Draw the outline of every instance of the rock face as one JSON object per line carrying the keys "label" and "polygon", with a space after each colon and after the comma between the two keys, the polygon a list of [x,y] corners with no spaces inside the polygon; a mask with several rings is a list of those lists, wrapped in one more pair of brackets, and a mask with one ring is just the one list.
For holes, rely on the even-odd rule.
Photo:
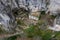
{"label": "rock face", "polygon": [[[10,6],[11,1],[5,0],[0,0],[0,28],[3,29],[8,32],[12,32],[14,30],[15,26],[12,25],[15,23],[13,23],[15,19],[11,11],[11,10]],[[8,5],[8,3],[9,1],[10,3]],[[2,25],[2,26],[1,27],[1,25]],[[7,2],[7,1],[8,1],[8,2]]]}
{"label": "rock face", "polygon": [[28,0],[28,5],[29,3],[28,7],[32,12],[41,11],[42,10],[46,10],[46,0]]}
{"label": "rock face", "polygon": [[0,0],[0,24],[4,26],[2,28],[7,31],[9,32],[13,30],[14,30],[15,26],[13,26],[15,19],[13,14],[12,11],[13,10],[16,8],[18,9],[21,8],[25,8],[27,11],[28,9],[32,12],[41,10],[41,8],[45,10],[46,8],[45,9],[46,5],[46,0],[41,1],[43,0]]}
{"label": "rock face", "polygon": [[48,28],[54,31],[60,31],[60,16],[56,17],[55,19],[52,27],[50,27]]}
{"label": "rock face", "polygon": [[50,6],[49,4],[48,9],[51,13],[51,15],[55,15],[59,13],[56,11],[60,11],[60,0],[50,0]]}
{"label": "rock face", "polygon": [[42,11],[40,10],[46,10],[47,9],[46,6],[46,0],[12,0],[12,8],[21,8],[22,7],[26,9],[27,11],[28,9],[33,12],[36,11],[40,11],[38,10]]}

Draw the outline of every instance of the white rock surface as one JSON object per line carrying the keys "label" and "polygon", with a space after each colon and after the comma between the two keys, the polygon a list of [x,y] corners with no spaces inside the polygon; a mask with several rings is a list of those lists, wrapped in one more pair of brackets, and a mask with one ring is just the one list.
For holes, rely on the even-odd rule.
{"label": "white rock surface", "polygon": [[58,13],[57,10],[60,10],[60,0],[50,0],[50,5],[47,7],[50,9],[48,9],[51,13],[52,14],[54,15]]}
{"label": "white rock surface", "polygon": [[49,25],[49,29],[56,31],[60,31],[60,17],[56,17],[55,19],[52,27],[50,26]]}
{"label": "white rock surface", "polygon": [[40,19],[34,16],[29,15],[29,19],[37,20]]}

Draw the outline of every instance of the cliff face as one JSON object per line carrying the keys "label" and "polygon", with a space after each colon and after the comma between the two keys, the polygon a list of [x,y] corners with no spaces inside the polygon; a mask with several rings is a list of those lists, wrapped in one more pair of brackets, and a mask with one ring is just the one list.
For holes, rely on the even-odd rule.
{"label": "cliff face", "polygon": [[[11,1],[10,0],[8,1],[8,0],[0,0],[0,28],[4,29],[5,31],[7,31],[7,32],[12,32],[14,30],[15,26],[13,26],[14,23],[13,22],[14,22],[15,19],[14,17],[11,10],[11,6],[10,6],[11,5]],[[1,27],[2,24],[2,27]],[[9,3],[8,2],[9,2]],[[13,23],[13,24],[12,23]]]}
{"label": "cliff face", "polygon": [[31,12],[38,11],[42,10],[40,9],[46,10],[46,0],[41,1],[43,0],[0,0],[0,23],[5,27],[1,27],[7,31],[13,31],[11,30],[15,28],[12,24],[11,26],[12,23],[15,24],[13,23],[15,19],[13,14],[12,11],[13,10],[16,8],[18,9],[21,8],[25,8],[27,11],[29,9]]}
{"label": "cliff face", "polygon": [[58,12],[60,9],[60,0],[50,0],[50,6],[49,4],[48,9],[51,13],[51,14],[55,15],[59,13]]}
{"label": "cliff face", "polygon": [[28,10],[35,11],[33,10],[39,11],[40,9],[40,11],[42,10],[46,10],[46,0],[12,0],[12,4],[11,2],[12,6],[12,8],[21,8],[21,7],[26,9],[26,10],[30,9]]}

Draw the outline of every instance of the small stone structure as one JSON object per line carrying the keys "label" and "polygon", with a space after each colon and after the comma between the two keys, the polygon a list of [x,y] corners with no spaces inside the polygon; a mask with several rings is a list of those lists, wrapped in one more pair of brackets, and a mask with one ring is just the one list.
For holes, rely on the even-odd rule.
{"label": "small stone structure", "polygon": [[29,19],[38,20],[40,15],[40,12],[31,12],[29,15]]}

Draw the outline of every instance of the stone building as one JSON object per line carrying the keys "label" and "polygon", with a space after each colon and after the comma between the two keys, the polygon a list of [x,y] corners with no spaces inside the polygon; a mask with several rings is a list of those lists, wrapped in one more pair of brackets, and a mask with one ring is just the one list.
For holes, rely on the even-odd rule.
{"label": "stone building", "polygon": [[[29,5],[28,7],[30,10],[29,18],[31,19],[38,20],[40,15],[40,11],[46,11],[47,9],[46,4],[46,0],[30,0],[28,1]],[[36,16],[35,17],[35,15],[36,15]]]}

